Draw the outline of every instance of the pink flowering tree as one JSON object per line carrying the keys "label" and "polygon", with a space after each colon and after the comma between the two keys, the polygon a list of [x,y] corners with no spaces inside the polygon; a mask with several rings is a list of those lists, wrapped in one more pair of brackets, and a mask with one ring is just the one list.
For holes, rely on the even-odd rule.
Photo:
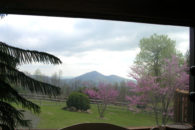
{"label": "pink flowering tree", "polygon": [[157,125],[162,124],[166,124],[173,115],[173,104],[174,94],[176,89],[188,90],[189,88],[189,76],[187,72],[188,68],[189,69],[185,63],[181,65],[177,57],[174,56],[170,59],[166,59],[164,60],[165,62],[161,69],[162,73],[161,75],[157,77],[153,76],[146,72],[144,72],[144,68],[141,67],[143,66],[132,66],[130,76],[136,80],[137,81],[136,83],[130,82],[128,84],[129,88],[130,86],[131,95],[126,97],[130,104],[129,105],[129,109],[138,112],[142,109],[139,108],[144,108],[144,109],[153,111],[155,116],[156,123]]}
{"label": "pink flowering tree", "polygon": [[89,88],[85,90],[85,92],[90,98],[98,100],[96,102],[98,110],[98,111],[100,118],[103,118],[104,116],[105,110],[106,112],[107,105],[114,101],[116,100],[114,99],[116,99],[118,95],[118,91],[111,87],[111,85],[106,84],[102,83],[101,82],[98,86],[97,90],[91,89],[89,89]]}

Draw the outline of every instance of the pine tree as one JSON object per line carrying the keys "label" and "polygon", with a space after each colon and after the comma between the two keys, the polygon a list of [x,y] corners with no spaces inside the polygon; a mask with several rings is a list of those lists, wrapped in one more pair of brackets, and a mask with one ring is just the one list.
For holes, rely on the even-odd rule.
{"label": "pine tree", "polygon": [[13,130],[16,126],[17,125],[25,126],[29,126],[30,122],[29,120],[25,120],[24,121],[22,112],[16,109],[14,106],[10,105],[10,103],[15,103],[21,105],[22,107],[34,112],[35,113],[39,113],[41,108],[37,105],[21,96],[12,86],[19,85],[28,90],[31,92],[38,92],[43,94],[52,95],[54,96],[59,94],[60,92],[60,88],[52,85],[35,80],[29,77],[22,72],[17,69],[17,66],[23,64],[27,63],[28,64],[34,62],[40,62],[45,63],[58,64],[63,63],[58,58],[54,56],[47,53],[35,51],[21,49],[19,48],[10,46],[3,42],[0,42],[0,127],[4,130]]}

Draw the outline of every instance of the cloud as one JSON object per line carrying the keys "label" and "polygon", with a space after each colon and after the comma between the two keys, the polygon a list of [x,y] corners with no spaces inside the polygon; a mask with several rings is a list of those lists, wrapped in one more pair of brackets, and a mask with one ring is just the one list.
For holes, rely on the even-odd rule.
{"label": "cloud", "polygon": [[127,77],[129,71],[129,67],[132,65],[136,55],[137,54],[139,53],[139,48],[137,48],[137,49],[125,51],[108,51],[102,50],[88,51],[77,54],[73,56],[69,56],[59,55],[58,57],[65,62],[61,65],[55,65],[57,66],[51,65],[43,65],[39,63],[40,64],[33,64],[33,70],[31,66],[32,65],[23,65],[22,71],[23,70],[27,70],[31,73],[34,73],[37,68],[39,68],[42,72],[42,73],[46,75],[50,75],[50,76],[57,71],[62,70],[63,70],[63,75],[66,76],[77,76],[87,72],[93,71],[95,70],[107,75],[115,74],[124,77],[128,78]]}
{"label": "cloud", "polygon": [[189,42],[190,44],[189,37],[189,30],[187,31],[188,30],[184,31],[185,30],[181,31],[177,31],[177,33],[173,33],[173,32],[168,34],[171,38],[171,39],[175,40],[177,44],[176,45],[177,49],[183,53],[184,55],[188,49],[189,51]]}
{"label": "cloud", "polygon": [[0,21],[0,40],[9,44],[15,46],[26,49],[30,49],[48,52],[57,56],[61,58],[64,64],[57,66],[36,64],[30,65],[26,65],[21,67],[22,70],[27,70],[33,73],[38,67],[48,75],[50,75],[57,70],[62,69],[65,76],[74,76],[79,75],[85,72],[95,70],[99,71],[105,74],[117,74],[124,77],[128,74],[129,67],[133,62],[136,55],[139,51],[138,46],[140,40],[144,37],[150,37],[153,33],[160,34],[166,34],[172,39],[176,41],[177,45],[176,45],[179,50],[184,53],[189,47],[189,28],[187,27],[170,26],[150,24],[125,22],[102,20],[71,18],[46,17],[36,16],[8,15]]}
{"label": "cloud", "polygon": [[125,22],[114,21],[98,20],[84,19],[62,18],[51,17],[29,16],[23,16],[9,15],[3,19],[3,22],[1,21],[0,29],[2,30],[0,33],[0,39],[7,42],[9,44],[26,48],[36,49],[42,51],[46,51],[53,52],[51,51],[65,52],[63,51],[69,52],[69,55],[75,53],[92,50],[99,49],[119,51],[134,49],[138,46],[139,40],[144,37],[148,37],[154,33],[161,34],[166,34],[177,33],[177,31],[182,31],[186,32],[187,29],[185,28],[170,26],[166,26],[150,24],[141,24]]}

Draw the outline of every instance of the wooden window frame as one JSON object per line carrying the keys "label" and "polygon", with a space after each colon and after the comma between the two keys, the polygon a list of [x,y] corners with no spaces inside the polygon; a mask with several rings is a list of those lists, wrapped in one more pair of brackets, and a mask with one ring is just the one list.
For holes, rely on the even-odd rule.
{"label": "wooden window frame", "polygon": [[[190,27],[190,66],[194,66],[195,64],[195,54],[194,49],[195,51],[195,27]],[[195,123],[195,104],[192,102],[190,102],[189,107],[189,115],[188,115],[193,124]],[[192,92],[194,92],[195,90],[195,77],[190,75],[190,87],[189,91]]]}

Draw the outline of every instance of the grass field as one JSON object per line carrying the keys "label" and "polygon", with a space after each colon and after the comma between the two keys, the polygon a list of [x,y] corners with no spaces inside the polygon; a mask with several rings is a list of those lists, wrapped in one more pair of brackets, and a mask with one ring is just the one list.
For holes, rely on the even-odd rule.
{"label": "grass field", "polygon": [[153,126],[155,125],[155,121],[152,115],[151,114],[141,113],[134,113],[127,110],[128,109],[123,107],[109,106],[107,109],[104,120],[99,118],[96,105],[94,104],[91,105],[91,113],[76,112],[72,112],[61,109],[67,105],[64,103],[59,103],[47,101],[41,101],[41,105],[40,105],[40,101],[37,101],[33,100],[35,103],[41,106],[41,113],[37,116],[38,122],[36,127],[39,128],[62,128],[68,126],[69,126],[80,123],[87,123],[98,122],[109,123],[117,125],[126,127],[135,126]]}

